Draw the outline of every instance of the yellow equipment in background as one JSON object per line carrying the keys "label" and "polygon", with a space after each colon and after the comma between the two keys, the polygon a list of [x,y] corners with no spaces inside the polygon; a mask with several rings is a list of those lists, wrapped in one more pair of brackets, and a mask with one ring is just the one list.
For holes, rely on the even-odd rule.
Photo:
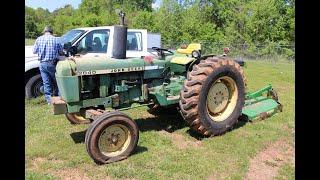
{"label": "yellow equipment in background", "polygon": [[200,51],[201,49],[201,44],[197,43],[192,43],[188,45],[186,49],[182,49],[182,48],[177,49],[177,52],[183,54],[191,55],[193,51]]}

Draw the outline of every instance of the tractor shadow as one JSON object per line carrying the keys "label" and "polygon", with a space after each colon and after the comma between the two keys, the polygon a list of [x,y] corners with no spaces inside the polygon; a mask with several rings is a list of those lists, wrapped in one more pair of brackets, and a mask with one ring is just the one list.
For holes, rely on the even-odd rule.
{"label": "tractor shadow", "polygon": [[165,108],[157,110],[153,110],[151,109],[147,110],[149,113],[154,115],[155,117],[135,119],[140,131],[144,132],[145,131],[161,131],[163,130],[169,133],[173,133],[177,130],[187,127],[188,129],[186,132],[192,137],[196,139],[197,140],[201,140],[206,137],[190,129],[189,130],[189,125],[187,123],[182,117],[175,107],[168,107],[170,108]]}
{"label": "tractor shadow", "polygon": [[137,146],[134,150],[131,155],[133,155],[141,153],[148,151],[148,148],[143,146],[137,145]]}
{"label": "tractor shadow", "polygon": [[86,128],[86,130],[78,132],[74,132],[70,134],[71,138],[73,139],[74,143],[78,144],[81,143],[85,143],[85,137],[87,130]]}
{"label": "tractor shadow", "polygon": [[[143,132],[148,131],[160,131],[164,130],[170,133],[176,132],[174,131],[187,127],[189,127],[177,110],[174,108],[165,108],[167,109],[153,110],[149,109],[148,111],[149,113],[154,115],[156,117],[150,117],[144,118],[134,119],[137,124],[139,128],[139,131]],[[87,129],[86,130],[78,132],[74,132],[70,134],[71,137],[76,144],[83,143],[85,143],[85,137]],[[240,116],[237,123],[228,131],[226,133],[242,127],[246,125],[250,121],[244,116]],[[187,132],[189,135],[197,140],[201,140],[208,137],[200,134],[196,132],[191,129],[188,129]],[[137,148],[134,154],[140,153],[148,150],[147,149],[146,147],[137,146]]]}
{"label": "tractor shadow", "polygon": [[[163,130],[173,134],[174,131],[190,126],[184,120],[177,110],[174,108],[167,108],[163,109],[155,110],[149,109],[148,111],[149,113],[154,115],[156,117],[151,117],[135,119],[136,122],[141,132],[150,131],[159,131]],[[205,138],[208,138],[208,136],[205,136],[189,128],[186,132],[192,137],[195,139],[200,141]],[[239,128],[245,125],[249,121],[243,117],[240,117],[238,123],[234,125],[234,127],[228,131],[230,131]]]}
{"label": "tractor shadow", "polygon": [[135,119],[135,121],[139,127],[139,131],[143,132],[148,131],[159,131],[163,130],[168,132],[170,133],[188,126],[179,113],[175,108],[164,108],[166,109],[153,110],[149,109],[148,112],[153,115],[155,116],[153,117],[141,118]]}
{"label": "tractor shadow", "polygon": [[[244,126],[249,122],[250,122],[247,117],[246,117],[242,115],[238,118],[238,122],[229,130],[224,133],[223,133],[217,136],[221,136],[224,135],[224,134],[234,130],[240,128]],[[207,136],[205,136],[196,132],[191,129],[190,128],[187,132],[189,133],[189,135],[196,139],[201,141],[201,140],[205,138],[210,138]]]}
{"label": "tractor shadow", "polygon": [[241,115],[238,119],[238,121],[234,126],[232,129],[233,130],[240,128],[244,126],[248,123],[252,123],[253,122],[249,121],[248,117],[244,115]]}

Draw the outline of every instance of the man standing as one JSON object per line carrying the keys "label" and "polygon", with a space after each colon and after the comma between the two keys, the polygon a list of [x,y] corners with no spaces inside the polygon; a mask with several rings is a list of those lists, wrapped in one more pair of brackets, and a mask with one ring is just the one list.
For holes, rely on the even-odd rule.
{"label": "man standing", "polygon": [[37,38],[33,47],[33,52],[34,54],[38,53],[38,60],[40,61],[40,65],[39,67],[41,76],[43,81],[45,98],[48,104],[51,104],[51,97],[52,95],[57,96],[59,92],[57,87],[56,84],[55,74],[56,70],[56,65],[59,60],[59,54],[61,54],[63,49],[61,44],[60,43],[58,38],[53,36],[53,31],[51,27],[50,26],[45,26],[43,33],[45,34]]}

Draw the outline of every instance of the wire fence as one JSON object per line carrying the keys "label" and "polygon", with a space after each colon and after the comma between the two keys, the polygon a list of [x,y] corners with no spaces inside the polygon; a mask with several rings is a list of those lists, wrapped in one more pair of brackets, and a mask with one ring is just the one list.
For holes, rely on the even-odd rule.
{"label": "wire fence", "polygon": [[[224,53],[223,49],[227,46],[230,50],[228,56],[236,58],[241,58],[249,60],[270,60],[275,61],[282,60],[295,61],[295,44],[282,44],[278,43],[258,44],[231,44],[219,43],[205,42],[201,42],[201,48],[202,54],[211,54],[220,55]],[[163,45],[164,48],[175,49],[181,48],[183,44],[187,45],[190,43],[181,42],[174,42],[176,43],[164,44]]]}

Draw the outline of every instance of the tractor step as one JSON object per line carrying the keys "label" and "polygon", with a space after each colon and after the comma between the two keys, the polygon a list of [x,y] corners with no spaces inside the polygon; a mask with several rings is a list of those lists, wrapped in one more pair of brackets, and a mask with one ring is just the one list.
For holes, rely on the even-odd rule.
{"label": "tractor step", "polygon": [[67,107],[66,103],[63,99],[62,100],[60,96],[54,96],[56,97],[51,97],[51,101],[53,106],[53,114],[56,115],[63,114],[67,113]]}

